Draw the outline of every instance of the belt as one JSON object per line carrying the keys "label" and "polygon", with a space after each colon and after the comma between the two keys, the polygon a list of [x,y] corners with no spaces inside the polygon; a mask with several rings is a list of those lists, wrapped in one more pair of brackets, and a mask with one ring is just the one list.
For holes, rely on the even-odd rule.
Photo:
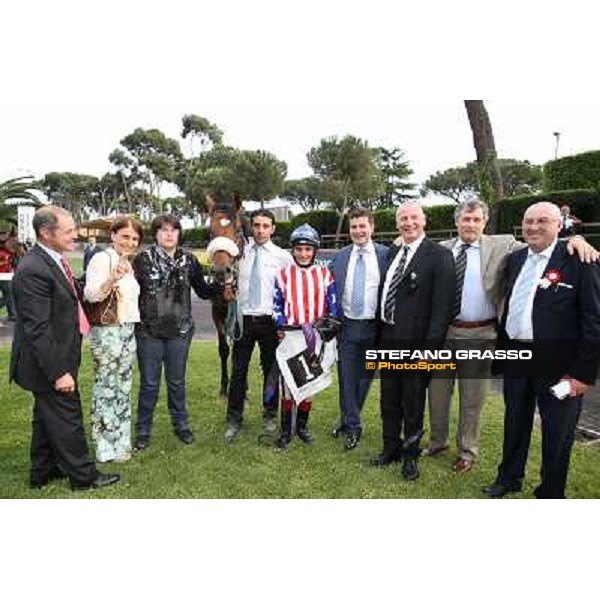
{"label": "belt", "polygon": [[452,326],[458,328],[463,328],[467,329],[478,328],[488,326],[496,323],[496,319],[490,319],[482,321],[464,321],[456,320],[451,323]]}

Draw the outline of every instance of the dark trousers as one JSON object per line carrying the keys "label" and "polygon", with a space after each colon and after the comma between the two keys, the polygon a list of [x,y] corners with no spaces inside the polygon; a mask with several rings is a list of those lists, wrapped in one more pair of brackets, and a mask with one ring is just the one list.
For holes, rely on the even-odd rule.
{"label": "dark trousers", "polygon": [[10,319],[16,318],[16,315],[14,301],[12,290],[12,282],[10,281],[0,280],[0,290],[2,297],[0,300],[0,307],[6,306],[8,315]]}
{"label": "dark trousers", "polygon": [[232,374],[228,397],[227,422],[240,425],[242,423],[244,403],[247,389],[247,381],[248,369],[255,343],[258,343],[260,352],[260,362],[263,374],[263,416],[273,417],[277,416],[278,392],[267,394],[265,387],[266,380],[275,362],[275,354],[278,342],[275,326],[272,317],[264,314],[263,316],[243,316],[244,330],[243,335],[240,340],[234,342],[232,357]]}
{"label": "dark trousers", "polygon": [[73,485],[89,485],[97,476],[96,464],[90,459],[83,424],[81,404],[78,390],[72,393],[53,392],[43,393],[35,393],[32,423],[32,434],[30,455],[31,459],[30,479],[32,483],[44,482],[51,470],[59,464],[64,469]]}
{"label": "dark trousers", "polygon": [[373,371],[366,371],[368,377],[364,377],[364,348],[369,345],[374,345],[377,331],[376,321],[344,319],[342,325],[338,339],[338,352],[339,358],[338,365],[340,420],[342,426],[349,431],[360,432],[361,428],[360,414],[365,402],[372,381]]}
{"label": "dark trousers", "polygon": [[137,433],[138,437],[149,437],[152,429],[153,417],[159,393],[162,368],[164,364],[168,396],[168,409],[173,427],[179,431],[189,429],[186,401],[186,370],[190,344],[194,331],[190,331],[185,337],[169,338],[155,338],[150,336],[136,335],[140,380],[140,386],[138,400]]}
{"label": "dark trousers", "polygon": [[541,483],[534,492],[537,498],[564,498],[571,451],[574,440],[576,424],[581,410],[582,397],[559,400],[548,391],[548,384],[532,377],[526,378],[507,378],[505,374],[504,386],[505,410],[503,452],[502,461],[498,469],[497,482],[514,491],[520,490],[524,476],[529,448],[536,404],[536,398],[541,419],[542,439],[542,452]]}
{"label": "dark trousers", "polygon": [[423,426],[426,389],[430,378],[417,372],[409,372],[393,378],[381,377],[381,413],[383,429],[383,452],[390,455],[399,456],[402,451],[406,456],[419,457],[419,443],[423,433]]}

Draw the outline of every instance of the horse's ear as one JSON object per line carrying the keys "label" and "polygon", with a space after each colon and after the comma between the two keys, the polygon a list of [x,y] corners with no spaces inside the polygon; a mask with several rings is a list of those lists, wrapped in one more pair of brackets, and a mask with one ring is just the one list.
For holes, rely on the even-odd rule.
{"label": "horse's ear", "polygon": [[233,200],[236,208],[236,212],[238,212],[241,210],[242,206],[242,200],[240,195],[238,194],[234,194]]}
{"label": "horse's ear", "polygon": [[211,196],[207,195],[206,196],[206,207],[209,214],[211,216],[213,212],[215,207],[215,202]]}

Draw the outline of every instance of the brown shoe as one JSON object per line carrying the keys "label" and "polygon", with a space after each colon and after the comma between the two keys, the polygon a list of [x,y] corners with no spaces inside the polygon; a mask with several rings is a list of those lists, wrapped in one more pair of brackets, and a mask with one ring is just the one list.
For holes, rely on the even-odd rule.
{"label": "brown shoe", "polygon": [[466,472],[470,470],[473,466],[473,461],[460,457],[458,457],[454,463],[452,468],[457,474],[461,474]]}
{"label": "brown shoe", "polygon": [[449,446],[448,445],[440,446],[435,445],[431,445],[422,451],[422,455],[426,457],[434,457],[438,455],[447,450],[448,450]]}

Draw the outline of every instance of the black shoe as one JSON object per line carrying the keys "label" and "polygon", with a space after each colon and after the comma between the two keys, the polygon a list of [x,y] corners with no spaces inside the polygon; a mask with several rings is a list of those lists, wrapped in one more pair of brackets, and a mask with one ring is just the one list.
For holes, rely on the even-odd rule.
{"label": "black shoe", "polygon": [[401,474],[407,481],[411,481],[416,480],[419,476],[419,472],[417,464],[417,460],[413,457],[405,457],[401,470]]}
{"label": "black shoe", "polygon": [[280,434],[275,443],[275,448],[278,450],[283,451],[287,450],[287,449],[291,442],[291,436],[287,434],[281,433],[283,434]]}
{"label": "black shoe", "polygon": [[81,491],[100,488],[115,484],[120,480],[120,475],[116,474],[98,473],[95,479],[87,485],[85,484],[82,485],[78,484],[77,485],[71,484],[72,491]]}
{"label": "black shoe", "polygon": [[192,431],[188,429],[184,429],[180,430],[175,430],[175,434],[183,443],[188,445],[193,443],[194,439],[194,437]]}
{"label": "black shoe", "polygon": [[30,488],[35,489],[40,489],[47,485],[53,481],[67,478],[67,473],[58,465],[54,466],[45,477],[41,479],[30,479]]}
{"label": "black shoe", "polygon": [[383,452],[370,459],[369,465],[375,467],[383,467],[393,463],[400,462],[401,458],[398,454],[391,454]]}
{"label": "black shoe", "polygon": [[313,442],[313,438],[312,436],[306,427],[301,427],[296,429],[296,434],[302,441],[308,445],[311,445]]}
{"label": "black shoe", "polygon": [[482,487],[482,492],[486,495],[491,498],[502,498],[507,494],[513,492],[519,492],[522,490],[519,488],[510,488],[498,482],[491,483],[493,484]]}
{"label": "black shoe", "polygon": [[147,449],[149,447],[150,443],[150,438],[147,436],[138,436],[135,443],[134,448],[137,451],[143,451]]}
{"label": "black shoe", "polygon": [[331,437],[338,438],[342,435],[347,432],[347,427],[341,423],[337,423],[331,430],[330,433]]}
{"label": "black shoe", "polygon": [[347,451],[355,449],[360,441],[361,433],[360,431],[350,431],[352,432],[347,432],[344,447]]}

